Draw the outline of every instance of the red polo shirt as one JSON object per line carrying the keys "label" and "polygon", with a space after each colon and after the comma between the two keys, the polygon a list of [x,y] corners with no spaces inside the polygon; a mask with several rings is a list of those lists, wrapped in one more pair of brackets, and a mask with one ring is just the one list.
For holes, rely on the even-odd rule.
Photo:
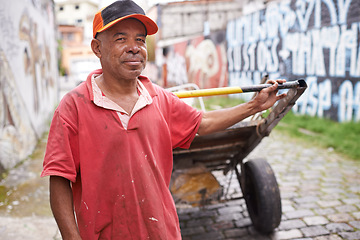
{"label": "red polo shirt", "polygon": [[50,129],[42,176],[56,175],[69,179],[72,183],[75,209],[79,230],[83,239],[181,239],[179,224],[175,206],[169,190],[169,186],[172,169],[172,149],[176,147],[188,148],[196,133],[201,121],[202,113],[184,103],[172,94],[153,84],[146,77],[140,76],[140,80],[147,90],[152,98],[152,103],[141,109],[131,116],[126,130],[122,124],[116,111],[97,106],[94,101],[90,75],[102,73],[100,69],[89,75],[88,80],[70,92],[63,98],[55,112]]}

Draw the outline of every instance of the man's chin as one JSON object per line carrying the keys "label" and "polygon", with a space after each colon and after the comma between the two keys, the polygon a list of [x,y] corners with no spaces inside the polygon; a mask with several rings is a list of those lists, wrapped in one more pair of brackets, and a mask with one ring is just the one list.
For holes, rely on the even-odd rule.
{"label": "man's chin", "polygon": [[[144,69],[139,70],[141,69],[134,69],[132,70],[128,70],[126,74],[127,77],[128,75],[128,79],[137,79],[138,76],[140,76],[143,70]],[[123,74],[125,73],[120,73]]]}

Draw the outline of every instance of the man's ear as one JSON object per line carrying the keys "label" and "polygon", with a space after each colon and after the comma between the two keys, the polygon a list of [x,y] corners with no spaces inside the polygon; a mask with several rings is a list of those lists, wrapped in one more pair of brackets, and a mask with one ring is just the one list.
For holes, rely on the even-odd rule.
{"label": "man's ear", "polygon": [[99,58],[101,58],[100,46],[101,42],[97,39],[93,38],[95,39],[92,39],[91,44],[92,51],[93,51],[95,55]]}

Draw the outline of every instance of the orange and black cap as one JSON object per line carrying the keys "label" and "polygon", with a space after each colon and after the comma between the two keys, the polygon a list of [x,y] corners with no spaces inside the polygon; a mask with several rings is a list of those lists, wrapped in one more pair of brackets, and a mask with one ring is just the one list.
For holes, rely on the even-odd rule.
{"label": "orange and black cap", "polygon": [[95,15],[93,22],[93,37],[96,37],[97,33],[102,32],[109,28],[115,24],[125,19],[134,18],[140,21],[145,25],[146,31],[148,35],[153,35],[158,31],[158,27],[156,23],[148,17],[145,14],[144,10],[134,2],[131,0],[118,0],[106,7],[98,11]]}

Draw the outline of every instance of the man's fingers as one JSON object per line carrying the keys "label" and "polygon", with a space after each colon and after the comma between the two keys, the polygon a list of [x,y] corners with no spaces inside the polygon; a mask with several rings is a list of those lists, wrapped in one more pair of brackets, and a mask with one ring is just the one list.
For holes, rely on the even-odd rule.
{"label": "man's fingers", "polygon": [[278,85],[281,84],[285,83],[287,81],[284,79],[277,79],[276,81],[274,80],[269,80],[268,79],[267,84],[272,84],[272,86],[270,86],[267,88],[265,89],[269,92],[274,91],[276,91],[275,93],[277,93],[277,89]]}
{"label": "man's fingers", "polygon": [[284,79],[279,79],[275,80],[269,80],[265,83],[272,84],[277,83],[275,82],[282,84],[280,83],[284,83],[287,81]]}
{"label": "man's fingers", "polygon": [[272,85],[267,88],[266,88],[269,92],[272,91],[276,91],[276,90],[278,86],[278,82],[276,82],[272,80],[269,81],[273,81],[269,83],[272,84]]}
{"label": "man's fingers", "polygon": [[277,96],[277,100],[279,100],[285,97],[286,97],[287,94],[285,93],[283,93]]}

